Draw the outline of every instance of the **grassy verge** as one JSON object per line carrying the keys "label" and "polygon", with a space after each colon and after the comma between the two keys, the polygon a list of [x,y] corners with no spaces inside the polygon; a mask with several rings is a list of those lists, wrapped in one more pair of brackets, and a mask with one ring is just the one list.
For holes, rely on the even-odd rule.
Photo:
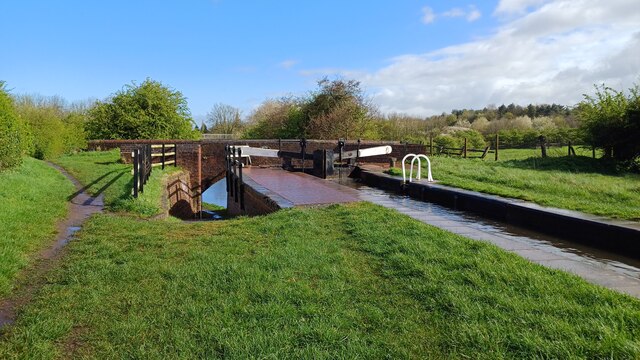
{"label": "grassy verge", "polygon": [[423,224],[395,212],[367,203],[316,209],[293,209],[262,217],[194,224],[145,221],[114,215],[100,215],[87,222],[78,240],[70,244],[64,266],[53,273],[36,302],[29,305],[13,328],[0,339],[0,357],[51,358],[93,357],[98,358],[440,358],[598,358],[602,357],[633,358],[640,356],[640,301],[587,283],[571,275],[538,266],[490,245],[469,240]]}
{"label": "grassy verge", "polygon": [[163,189],[162,177],[178,170],[174,168],[168,168],[164,170],[155,167],[142,195],[135,199],[131,195],[133,180],[131,164],[124,164],[120,162],[120,153],[118,148],[110,151],[94,152],[87,152],[61,157],[54,161],[64,168],[81,182],[92,195],[103,194],[105,203],[109,210],[119,212],[128,212],[146,216],[152,216],[161,213],[161,201]]}
{"label": "grassy verge", "polygon": [[0,296],[4,296],[10,292],[17,273],[28,264],[32,255],[40,249],[55,236],[57,222],[66,216],[67,210],[67,200],[75,191],[73,184],[56,170],[39,160],[25,157],[23,164],[17,169],[0,173]]}
{"label": "grassy verge", "polygon": [[[611,165],[600,160],[582,156],[572,157],[552,157],[544,159],[539,157],[522,158],[522,154],[526,154],[528,150],[510,150],[504,152],[507,159],[496,162],[492,160],[465,159],[435,156],[431,158],[434,179],[441,184],[508,197],[528,200],[542,205],[568,209],[615,218],[640,221],[640,174],[617,173]],[[401,169],[392,169],[389,173],[402,176]]]}

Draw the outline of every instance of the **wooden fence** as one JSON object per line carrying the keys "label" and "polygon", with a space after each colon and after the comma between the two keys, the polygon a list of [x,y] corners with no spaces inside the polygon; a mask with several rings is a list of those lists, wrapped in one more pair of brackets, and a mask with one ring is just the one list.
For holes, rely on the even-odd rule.
{"label": "wooden fence", "polygon": [[176,149],[176,144],[165,144],[159,145],[145,144],[137,146],[132,152],[133,174],[133,185],[132,194],[134,198],[138,197],[139,193],[143,193],[146,184],[150,176],[154,166],[161,166],[163,170],[168,165],[172,165],[177,166]]}
{"label": "wooden fence", "polygon": [[[436,146],[435,149],[437,154],[442,154],[452,156],[459,156],[465,158],[478,158],[483,159],[490,153],[494,153],[496,162],[499,158],[499,138],[496,134],[494,142],[494,148],[492,151],[491,146],[488,146],[483,149],[479,149],[469,148],[467,143],[467,139],[465,137],[463,147],[457,148],[440,146]],[[434,154],[434,147],[432,138],[430,138],[429,148],[430,154]],[[478,155],[470,155],[469,153],[480,154]]]}

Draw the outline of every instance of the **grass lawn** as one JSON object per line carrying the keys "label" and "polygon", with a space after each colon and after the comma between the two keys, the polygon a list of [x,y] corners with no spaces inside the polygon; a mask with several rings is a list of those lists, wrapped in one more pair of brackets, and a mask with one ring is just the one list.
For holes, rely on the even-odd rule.
{"label": "grass lawn", "polygon": [[25,158],[23,164],[16,169],[0,172],[0,297],[7,295],[11,291],[16,276],[20,270],[29,264],[34,253],[44,248],[47,243],[53,240],[57,230],[56,226],[57,222],[65,217],[67,212],[67,200],[75,191],[73,184],[64,176],[44,162],[31,158]]}
{"label": "grass lawn", "polygon": [[466,239],[424,224],[393,211],[374,205],[362,203],[317,209],[291,209],[266,216],[195,224],[144,220],[110,214],[95,216],[85,225],[78,240],[69,244],[63,265],[55,270],[35,301],[24,309],[16,324],[0,338],[0,358],[216,358],[493,358],[638,358],[640,354],[640,301],[587,283],[572,275],[535,265],[491,245]]}
{"label": "grass lawn", "polygon": [[155,167],[142,195],[135,199],[131,195],[133,184],[132,165],[120,163],[120,153],[118,149],[107,151],[95,151],[63,156],[54,161],[63,167],[86,187],[88,192],[94,195],[103,194],[105,203],[109,210],[134,213],[144,216],[152,216],[161,213],[161,196],[164,184],[159,180],[165,175],[177,171],[177,168],[170,167],[163,170]]}
{"label": "grass lawn", "polygon": [[[441,184],[513,198],[523,199],[543,205],[580,211],[597,215],[639,221],[640,217],[640,174],[617,173],[612,166],[601,160],[584,156],[570,157],[550,157],[545,159],[538,157],[526,157],[534,154],[534,150],[501,150],[500,155],[502,160],[496,162],[491,159],[467,159],[439,156],[431,156],[433,178]],[[401,169],[391,169],[392,174],[401,176]]]}

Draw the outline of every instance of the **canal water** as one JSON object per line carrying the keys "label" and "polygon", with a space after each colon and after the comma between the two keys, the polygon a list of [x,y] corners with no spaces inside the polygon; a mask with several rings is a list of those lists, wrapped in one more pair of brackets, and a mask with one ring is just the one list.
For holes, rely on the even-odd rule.
{"label": "canal water", "polygon": [[462,224],[471,228],[503,237],[552,253],[595,266],[599,268],[608,269],[620,274],[640,279],[640,260],[595,248],[527,229],[482,217],[471,213],[455,210],[436,204],[413,199],[407,196],[367,186],[349,178],[344,178],[335,180],[341,184],[359,190],[364,199],[374,202],[391,202],[426,214],[439,216]]}
{"label": "canal water", "polygon": [[226,178],[224,178],[217,182],[208,188],[202,195],[202,201],[211,204],[227,208]]}

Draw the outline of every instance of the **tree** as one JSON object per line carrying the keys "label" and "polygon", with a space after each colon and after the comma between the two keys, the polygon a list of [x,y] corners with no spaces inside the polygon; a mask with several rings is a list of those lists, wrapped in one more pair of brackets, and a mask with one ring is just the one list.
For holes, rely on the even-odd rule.
{"label": "tree", "polygon": [[24,123],[20,119],[16,113],[13,100],[7,91],[4,82],[0,80],[0,170],[14,167],[20,164],[24,153],[28,147],[29,138],[27,129]]}
{"label": "tree", "polygon": [[220,134],[236,134],[241,132],[243,128],[243,124],[241,120],[240,110],[232,106],[225,104],[219,103],[214,105],[210,112],[208,113],[206,118],[209,125],[209,132]]}
{"label": "tree", "polygon": [[304,130],[305,118],[302,112],[302,106],[306,100],[288,96],[276,99],[269,99],[264,102],[249,115],[248,120],[248,127],[244,135],[247,138],[260,138],[264,139],[275,138],[299,138],[304,136]]}
{"label": "tree", "polygon": [[360,87],[360,82],[353,80],[344,80],[340,79],[331,81],[325,78],[318,82],[319,90],[315,92],[306,104],[303,109],[307,123],[305,129],[305,136],[319,139],[356,138],[364,137],[373,125],[369,115],[373,107],[365,97]]}
{"label": "tree", "polygon": [[125,85],[124,89],[113,94],[111,98],[103,102],[98,101],[93,108],[89,110],[89,120],[86,125],[86,130],[90,139],[184,139],[197,138],[200,133],[192,129],[192,121],[186,98],[181,93],[158,82],[148,78],[139,85],[134,84]]}
{"label": "tree", "polygon": [[603,149],[605,156],[624,162],[634,162],[640,155],[640,106],[640,88],[637,84],[629,90],[629,94],[601,85],[595,86],[596,90],[595,96],[584,95],[585,100],[578,105],[578,115],[581,122],[580,129],[585,141],[591,146]]}

